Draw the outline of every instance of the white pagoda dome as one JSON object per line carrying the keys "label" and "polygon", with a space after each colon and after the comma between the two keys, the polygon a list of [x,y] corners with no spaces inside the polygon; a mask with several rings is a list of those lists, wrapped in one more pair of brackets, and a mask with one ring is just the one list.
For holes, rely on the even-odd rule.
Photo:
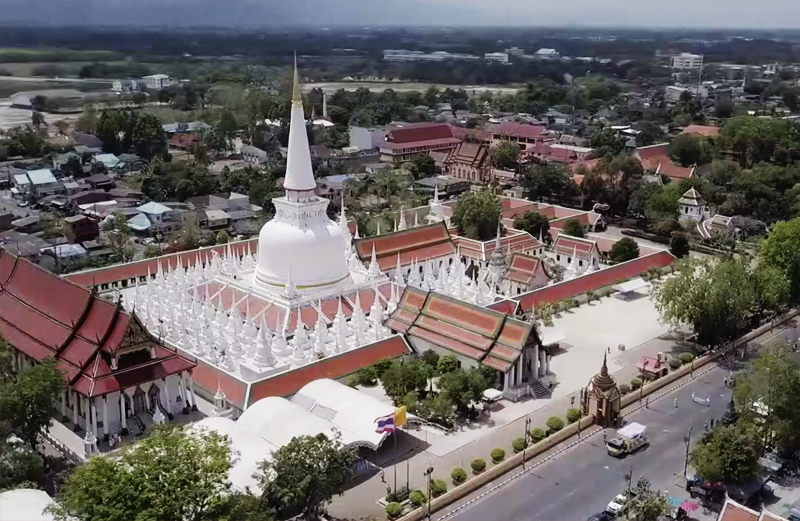
{"label": "white pagoda dome", "polygon": [[258,263],[255,274],[256,283],[268,289],[280,292],[289,282],[302,293],[306,290],[318,291],[349,279],[350,275],[345,253],[345,240],[341,227],[329,219],[326,211],[329,201],[315,194],[316,182],[313,176],[309,145],[307,136],[297,67],[295,61],[293,95],[287,158],[287,169],[284,182],[285,196],[273,199],[276,209],[276,216],[264,225],[259,234]]}

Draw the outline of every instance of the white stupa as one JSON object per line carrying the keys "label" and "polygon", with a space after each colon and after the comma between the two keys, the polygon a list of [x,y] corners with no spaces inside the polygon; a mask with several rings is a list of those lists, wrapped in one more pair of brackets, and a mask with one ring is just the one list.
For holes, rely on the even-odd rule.
{"label": "white stupa", "polygon": [[273,199],[276,210],[275,217],[264,225],[259,235],[258,262],[254,279],[255,284],[269,291],[280,292],[285,288],[291,270],[291,280],[300,294],[312,292],[317,294],[326,287],[346,285],[350,282],[350,273],[345,253],[345,240],[341,227],[329,219],[326,212],[329,201],[315,194],[316,184],[313,174],[305,123],[298,73],[295,62],[293,93],[287,159],[287,168],[284,182],[285,196]]}

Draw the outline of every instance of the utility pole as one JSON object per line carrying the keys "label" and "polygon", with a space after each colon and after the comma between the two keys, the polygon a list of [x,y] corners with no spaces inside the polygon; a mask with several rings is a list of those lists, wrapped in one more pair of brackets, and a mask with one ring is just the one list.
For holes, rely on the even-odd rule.
{"label": "utility pole", "polygon": [[431,477],[434,470],[433,466],[429,466],[423,474],[427,479],[427,521],[430,521],[431,517],[431,503],[432,483],[432,479]]}
{"label": "utility pole", "polygon": [[529,417],[526,417],[525,424],[525,429],[523,439],[523,451],[522,458],[523,456],[522,465],[524,471],[525,469],[525,458],[528,439],[529,433],[529,428],[531,421]]}
{"label": "utility pole", "polygon": [[686,448],[685,454],[684,473],[684,479],[686,479],[688,468],[688,460],[691,441],[692,429],[692,423],[690,422],[687,432],[688,433],[684,436],[684,440]]}

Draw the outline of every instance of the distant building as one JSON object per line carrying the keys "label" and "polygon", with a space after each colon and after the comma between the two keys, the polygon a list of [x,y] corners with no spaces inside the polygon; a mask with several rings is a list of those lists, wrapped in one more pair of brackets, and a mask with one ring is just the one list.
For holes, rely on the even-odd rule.
{"label": "distant building", "polygon": [[509,55],[506,53],[494,52],[492,53],[487,53],[483,56],[488,62],[501,63],[508,63],[509,59]]}
{"label": "distant building", "polygon": [[444,162],[447,173],[452,177],[466,181],[475,184],[484,184],[490,181],[492,166],[490,150],[487,146],[471,143],[461,143],[449,156]]}
{"label": "distant building", "polygon": [[156,74],[143,77],[143,79],[148,89],[157,90],[170,86],[174,83],[169,76],[165,74]]}
{"label": "distant building", "polygon": [[72,244],[95,240],[99,237],[99,228],[96,221],[84,215],[77,215],[64,218],[64,233],[70,243]]}
{"label": "distant building", "polygon": [[510,56],[524,56],[524,49],[517,47],[510,47],[512,48],[505,49],[505,53],[509,55]]}
{"label": "distant building", "polygon": [[679,208],[679,219],[683,222],[690,222],[688,221],[700,222],[712,216],[711,212],[702,197],[693,187],[685,192],[678,202]]}
{"label": "distant building", "polygon": [[386,141],[380,148],[380,160],[396,164],[405,162],[432,151],[453,151],[461,141],[454,133],[453,129],[449,124],[432,123],[430,124],[416,124],[401,128],[396,128],[388,132],[386,136]]}
{"label": "distant building", "polygon": [[477,60],[480,56],[458,53],[450,53],[446,51],[435,51],[431,53],[424,53],[421,51],[412,51],[403,49],[395,50],[383,50],[383,57],[384,61],[397,61],[401,62],[420,61],[424,61],[441,62],[451,60]]}
{"label": "distant building", "polygon": [[249,164],[259,166],[264,164],[267,162],[268,156],[267,152],[258,148],[254,146],[249,145],[245,145],[242,149],[242,156],[243,160]]}
{"label": "distant building", "polygon": [[364,150],[378,149],[384,144],[386,136],[386,129],[382,127],[360,127],[351,125],[349,128],[349,146]]}
{"label": "distant building", "polygon": [[512,122],[507,122],[496,126],[492,131],[492,139],[491,143],[492,147],[496,146],[502,141],[512,141],[518,144],[521,150],[525,150],[528,148],[545,143],[555,142],[556,138],[555,133],[550,132],[543,126]]}
{"label": "distant building", "polygon": [[535,59],[546,60],[556,60],[560,59],[560,54],[557,50],[550,48],[542,48],[537,50],[534,56]]}
{"label": "distant building", "polygon": [[122,93],[129,92],[137,92],[143,90],[148,87],[146,81],[140,78],[127,78],[125,79],[113,80],[111,91]]}
{"label": "distant building", "polygon": [[688,53],[683,52],[672,57],[671,64],[673,69],[698,69],[702,67],[703,59],[703,55]]}
{"label": "distant building", "polygon": [[52,194],[60,190],[61,186],[57,179],[55,178],[50,169],[41,169],[37,170],[30,170],[23,174],[14,175],[14,183],[17,191],[16,194],[21,195],[28,192],[32,192],[38,197]]}

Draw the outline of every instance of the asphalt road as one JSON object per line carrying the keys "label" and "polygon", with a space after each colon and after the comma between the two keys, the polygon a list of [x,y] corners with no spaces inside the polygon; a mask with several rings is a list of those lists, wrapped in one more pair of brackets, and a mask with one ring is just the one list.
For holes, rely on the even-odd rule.
{"label": "asphalt road", "polygon": [[[625,417],[626,422],[635,421],[647,426],[651,442],[650,446],[622,459],[616,459],[608,455],[604,447],[602,433],[599,432],[562,455],[535,468],[525,475],[452,515],[442,512],[438,519],[465,521],[559,521],[568,520],[579,521],[603,510],[611,499],[627,487],[625,475],[632,470],[634,485],[639,476],[647,477],[654,488],[667,491],[670,496],[688,498],[688,494],[680,487],[686,452],[684,438],[691,422],[693,426],[692,446],[696,442],[705,422],[722,417],[732,391],[724,386],[724,377],[728,370],[716,367],[704,375],[676,391]],[[711,397],[710,407],[695,403],[690,399],[693,390],[698,397]],[[678,396],[678,408],[674,407],[674,396]],[[608,438],[613,436],[614,430],[608,430]]]}

